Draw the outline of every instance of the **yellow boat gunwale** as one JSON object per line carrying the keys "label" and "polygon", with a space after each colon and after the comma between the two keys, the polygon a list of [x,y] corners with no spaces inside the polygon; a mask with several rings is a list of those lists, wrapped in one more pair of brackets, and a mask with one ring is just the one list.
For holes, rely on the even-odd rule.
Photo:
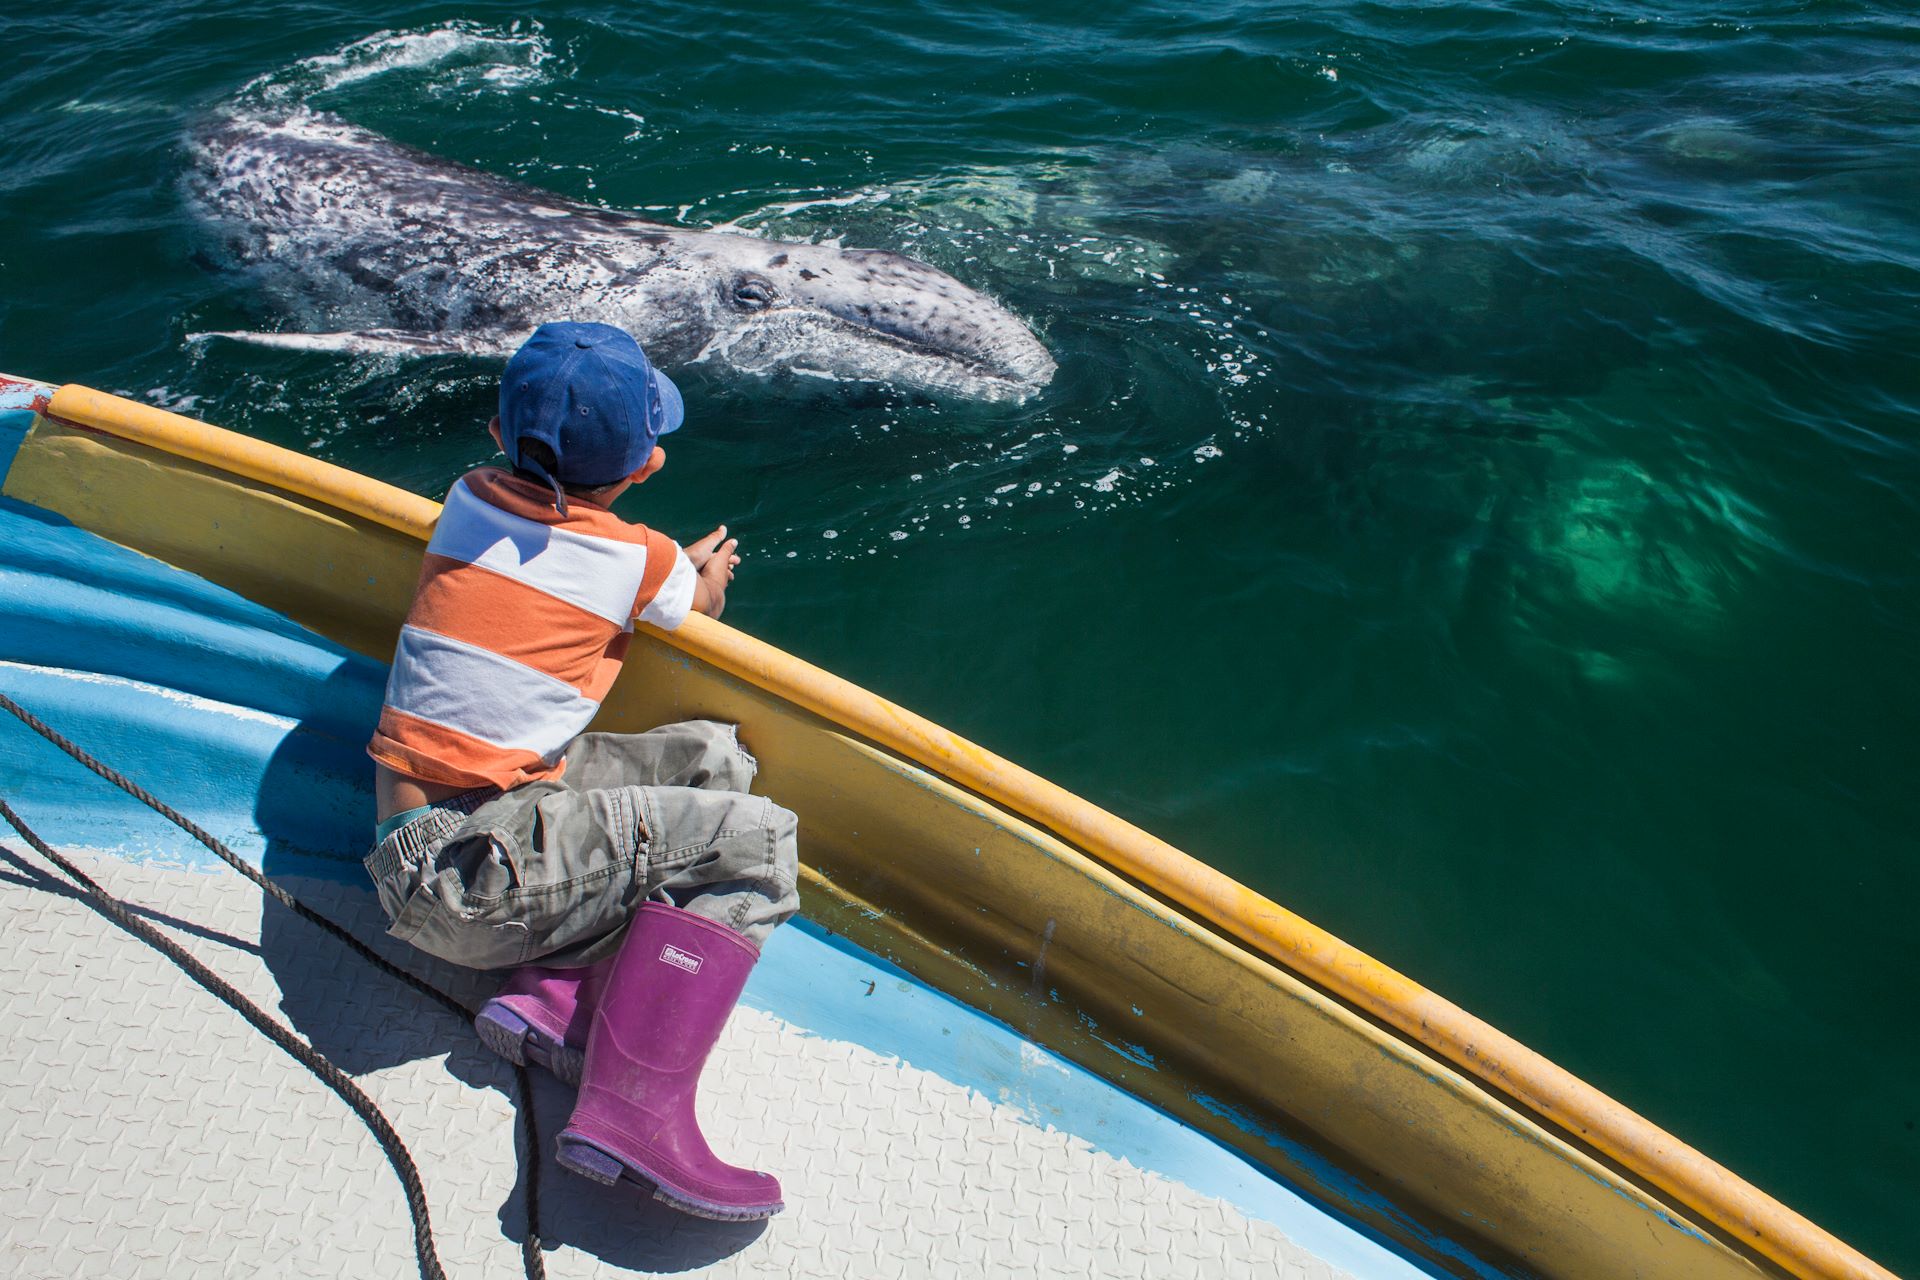
{"label": "yellow boat gunwale", "polygon": [[[1138,884],[1283,971],[1322,991],[1493,1091],[1492,1107],[1511,1103],[1527,1122],[1590,1153],[1630,1176],[1621,1191],[1636,1183],[1711,1230],[1720,1245],[1797,1277],[1874,1277],[1891,1280],[1891,1273],[1647,1120],[1503,1033],[1272,901],[1089,802],[857,686],[727,626],[696,615],[674,634],[653,633],[659,642],[815,716],[1029,822],[1124,881]],[[258,482],[423,542],[430,535],[439,504],[317,459],[82,386],[67,384],[53,393],[47,417]],[[1525,1262],[1550,1274],[1564,1273],[1552,1259],[1535,1256]]]}

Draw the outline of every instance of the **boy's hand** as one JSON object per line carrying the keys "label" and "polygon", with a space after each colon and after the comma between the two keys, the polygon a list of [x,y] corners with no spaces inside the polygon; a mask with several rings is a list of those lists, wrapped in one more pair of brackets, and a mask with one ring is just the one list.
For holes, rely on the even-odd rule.
{"label": "boy's hand", "polygon": [[726,538],[726,526],[720,526],[707,536],[683,548],[698,572],[695,588],[694,608],[717,620],[724,610],[726,589],[740,560],[737,550],[737,539]]}
{"label": "boy's hand", "polygon": [[698,541],[687,545],[684,549],[696,570],[704,570],[708,562],[725,540],[732,566],[738,566],[739,556],[731,553],[737,546],[737,540],[726,538],[726,528],[723,524]]}

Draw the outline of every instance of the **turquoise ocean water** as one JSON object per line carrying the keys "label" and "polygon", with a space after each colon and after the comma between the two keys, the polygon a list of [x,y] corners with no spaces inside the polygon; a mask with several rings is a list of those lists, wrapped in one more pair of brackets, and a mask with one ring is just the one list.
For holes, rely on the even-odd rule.
{"label": "turquoise ocean water", "polygon": [[689,426],[627,513],[686,537],[725,519],[746,541],[729,620],[927,714],[1168,837],[1524,1039],[1898,1270],[1918,1272],[1920,750],[1920,22],[1897,7],[1847,3],[1059,4],[577,4],[548,12],[494,4],[76,2],[0,20],[0,369],[126,391],[434,494],[485,456],[493,370],[481,362],[342,359],[185,341],[187,332],[285,323],[258,285],[208,265],[179,186],[186,129],[244,97],[305,101],[459,161],[665,220],[908,251],[995,295],[1033,322],[1061,363],[1054,386],[1027,405],[984,407],[688,371]]}

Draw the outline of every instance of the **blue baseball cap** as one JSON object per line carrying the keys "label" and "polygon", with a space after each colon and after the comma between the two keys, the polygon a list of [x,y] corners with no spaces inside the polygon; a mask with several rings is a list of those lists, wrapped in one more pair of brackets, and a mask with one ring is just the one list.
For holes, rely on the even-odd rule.
{"label": "blue baseball cap", "polygon": [[[683,398],[673,383],[650,363],[637,342],[622,329],[599,323],[558,322],[541,325],[509,359],[498,393],[501,437],[509,463],[546,481],[554,490],[556,506],[564,517],[567,507],[562,485],[595,487],[617,483],[645,463],[660,437],[679,429],[684,415]],[[558,462],[553,475],[537,461],[521,458],[520,444],[530,440],[545,443]]]}

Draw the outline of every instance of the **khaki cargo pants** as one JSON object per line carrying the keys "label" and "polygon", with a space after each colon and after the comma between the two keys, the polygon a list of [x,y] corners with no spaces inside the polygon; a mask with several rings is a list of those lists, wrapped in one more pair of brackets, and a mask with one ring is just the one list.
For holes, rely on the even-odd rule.
{"label": "khaki cargo pants", "polygon": [[632,916],[648,901],[670,904],[722,923],[758,945],[798,908],[795,815],[747,791],[758,767],[728,724],[691,720],[635,735],[585,733],[570,743],[561,780],[528,783],[504,792],[489,788],[457,795],[386,836],[364,860],[396,937],[455,965],[491,969],[531,963],[563,967],[592,963],[615,952]]}

